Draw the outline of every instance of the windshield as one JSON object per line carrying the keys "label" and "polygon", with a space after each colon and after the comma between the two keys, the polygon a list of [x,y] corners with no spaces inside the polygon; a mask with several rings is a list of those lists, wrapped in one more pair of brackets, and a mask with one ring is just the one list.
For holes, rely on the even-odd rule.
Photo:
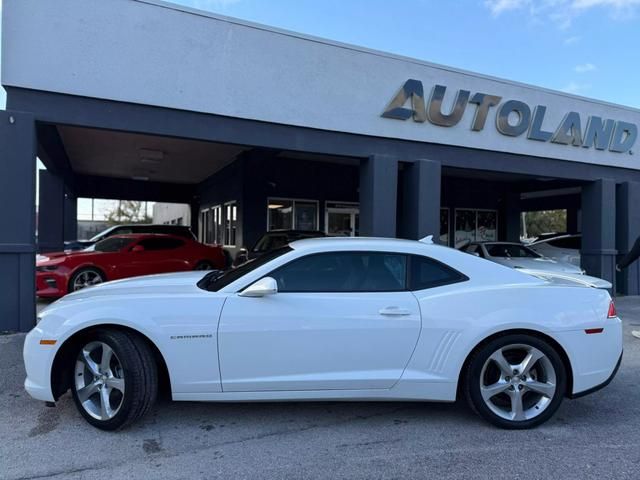
{"label": "windshield", "polygon": [[493,257],[508,258],[538,258],[541,256],[532,250],[522,245],[508,244],[487,244],[485,247],[489,256]]}
{"label": "windshield", "polygon": [[110,232],[116,228],[115,226],[111,227],[110,227],[105,230],[104,230],[92,237],[89,241],[96,242],[103,238]]}
{"label": "windshield", "polygon": [[288,245],[272,251],[253,260],[251,260],[237,267],[223,272],[217,271],[213,271],[204,277],[198,282],[198,286],[204,290],[213,291],[218,291],[252,271],[280,256],[293,250]]}
{"label": "windshield", "polygon": [[117,252],[121,250],[131,243],[132,243],[132,238],[115,237],[111,237],[97,243],[94,245],[84,250],[87,251],[94,251],[107,253],[108,252]]}

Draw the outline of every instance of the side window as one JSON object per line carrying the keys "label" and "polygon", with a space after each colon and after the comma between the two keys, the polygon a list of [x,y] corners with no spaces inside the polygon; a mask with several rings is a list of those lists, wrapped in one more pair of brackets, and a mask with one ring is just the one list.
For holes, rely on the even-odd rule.
{"label": "side window", "polygon": [[138,244],[144,247],[145,251],[150,251],[167,250],[174,249],[178,248],[185,243],[181,240],[172,238],[151,238],[143,240]]}
{"label": "side window", "polygon": [[412,255],[411,260],[409,283],[410,290],[414,291],[452,284],[468,280],[468,277],[442,263],[427,257]]}
{"label": "side window", "polygon": [[134,233],[132,229],[133,228],[124,227],[120,228],[117,228],[110,232],[109,236],[115,235],[119,235],[130,234]]}
{"label": "side window", "polygon": [[378,292],[399,291],[406,290],[407,255],[379,252],[336,252],[334,253],[312,254],[296,260],[278,269],[270,274],[277,281],[279,291],[284,292]]}

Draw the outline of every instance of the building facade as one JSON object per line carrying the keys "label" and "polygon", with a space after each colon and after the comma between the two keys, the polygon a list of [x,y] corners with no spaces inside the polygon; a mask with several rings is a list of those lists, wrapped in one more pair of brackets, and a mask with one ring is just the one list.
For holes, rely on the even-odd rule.
{"label": "building facade", "polygon": [[3,9],[2,84],[7,91],[7,110],[0,113],[0,201],[14,205],[6,228],[0,231],[0,284],[3,288],[0,316],[4,329],[24,330],[34,324],[33,259],[37,246],[33,232],[35,156],[48,167],[40,186],[39,242],[50,247],[76,235],[70,224],[77,197],[125,199],[189,204],[192,226],[205,242],[225,244],[231,250],[251,245],[267,230],[285,228],[319,229],[332,234],[420,238],[429,234],[451,246],[468,239],[519,240],[521,211],[567,209],[567,230],[582,233],[582,267],[590,274],[611,280],[620,294],[640,293],[638,266],[616,275],[616,257],[626,253],[640,231],[640,178],[637,149],[638,110],[223,17],[154,0],[60,0],[56,3],[33,0],[4,0]]}

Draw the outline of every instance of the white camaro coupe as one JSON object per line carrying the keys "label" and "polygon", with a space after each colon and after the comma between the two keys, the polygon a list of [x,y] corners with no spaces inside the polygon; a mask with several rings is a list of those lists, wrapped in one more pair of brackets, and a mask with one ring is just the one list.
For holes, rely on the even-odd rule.
{"label": "white camaro coupe", "polygon": [[539,278],[448,248],[418,241],[357,238],[324,238],[298,241],[227,272],[196,272],[151,276],[106,283],[70,294],[42,311],[38,325],[26,336],[24,353],[27,375],[25,387],[34,398],[54,403],[69,388],[80,413],[94,426],[108,430],[120,428],[142,416],[153,404],[160,383],[167,382],[174,400],[197,401],[403,400],[452,401],[463,395],[483,418],[502,428],[528,428],[541,424],[554,414],[564,397],[575,398],[603,387],[614,377],[622,355],[622,327],[608,292],[576,283]]}

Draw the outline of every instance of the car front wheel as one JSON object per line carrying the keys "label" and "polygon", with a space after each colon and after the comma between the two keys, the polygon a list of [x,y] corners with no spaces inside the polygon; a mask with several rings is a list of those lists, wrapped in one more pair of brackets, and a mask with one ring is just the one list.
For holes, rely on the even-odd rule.
{"label": "car front wheel", "polygon": [[69,283],[69,292],[75,292],[84,288],[103,283],[105,280],[104,274],[98,270],[93,268],[84,268],[74,273]]}
{"label": "car front wheel", "polygon": [[523,429],[535,427],[547,421],[559,407],[563,399],[566,388],[566,369],[557,351],[546,341],[530,335],[507,335],[492,340],[475,352],[468,365],[465,377],[466,396],[472,408],[482,417],[498,427],[510,429]]}
{"label": "car front wheel", "polygon": [[114,329],[107,329],[94,331],[83,341],[77,353],[71,385],[74,401],[79,411],[88,422],[98,428],[106,430],[115,430],[123,427],[143,416],[153,404],[157,395],[158,383],[157,368],[153,354],[144,340],[137,335]]}

